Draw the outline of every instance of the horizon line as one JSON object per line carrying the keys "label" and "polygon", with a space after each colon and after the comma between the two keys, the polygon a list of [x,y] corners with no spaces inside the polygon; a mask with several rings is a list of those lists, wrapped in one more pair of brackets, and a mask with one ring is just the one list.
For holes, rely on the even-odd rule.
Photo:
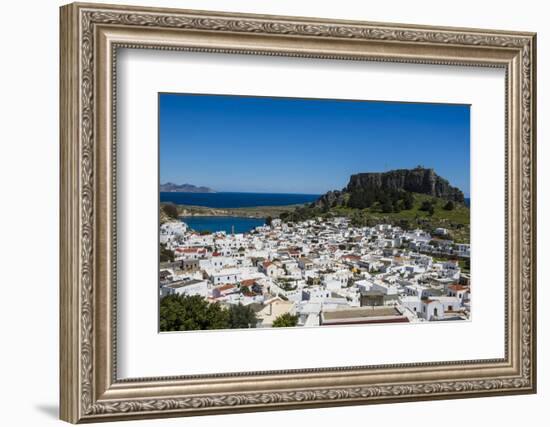
{"label": "horizon line", "polygon": [[[213,194],[230,193],[253,194],[274,194],[295,195],[301,195],[320,196],[325,194],[329,191],[324,192],[320,193],[312,193],[290,192],[284,192],[262,191],[220,191],[214,190],[210,192],[200,192],[178,191],[159,191],[159,193],[172,193],[195,194]],[[470,198],[470,194],[463,192],[465,198]],[[335,190],[328,190],[333,191]]]}
{"label": "horizon line", "polygon": [[305,195],[312,195],[316,196],[325,194],[327,192],[315,193],[293,192],[287,192],[265,191],[244,191],[230,190],[232,191],[226,190],[219,190],[212,189],[212,192],[207,192],[173,191],[159,191],[165,193],[175,193],[198,194],[205,194],[228,193],[234,193],[257,194],[284,194]]}

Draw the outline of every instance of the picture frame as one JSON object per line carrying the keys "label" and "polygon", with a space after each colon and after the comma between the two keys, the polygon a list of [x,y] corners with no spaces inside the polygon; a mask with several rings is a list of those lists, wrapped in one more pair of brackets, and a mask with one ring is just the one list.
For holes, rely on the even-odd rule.
{"label": "picture frame", "polygon": [[[73,423],[291,409],[532,393],[536,393],[536,37],[535,33],[361,22],[78,3],[61,7],[60,76],[61,201],[60,206],[60,419]],[[436,64],[448,66],[495,67],[505,70],[505,174],[502,178],[505,186],[504,275],[505,279],[504,358],[465,360],[281,370],[119,379],[118,374],[117,344],[122,339],[117,333],[117,221],[117,161],[117,52],[122,48],[285,57],[369,61],[405,64]]]}

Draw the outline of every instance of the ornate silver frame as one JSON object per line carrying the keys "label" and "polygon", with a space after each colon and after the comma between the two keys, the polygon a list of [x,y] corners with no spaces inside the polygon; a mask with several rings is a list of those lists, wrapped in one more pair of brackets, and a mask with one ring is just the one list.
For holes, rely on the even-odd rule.
{"label": "ornate silver frame", "polygon": [[[529,33],[358,22],[90,4],[73,4],[61,7],[61,30],[60,133],[61,137],[60,348],[61,419],[74,423],[128,419],[301,408],[526,393],[536,392],[535,280],[536,276],[535,95],[535,34]],[[115,153],[116,51],[120,47],[361,60],[501,67],[506,70],[506,228],[506,327],[505,357],[501,359],[247,373],[167,378],[120,380],[116,377],[116,218]]]}

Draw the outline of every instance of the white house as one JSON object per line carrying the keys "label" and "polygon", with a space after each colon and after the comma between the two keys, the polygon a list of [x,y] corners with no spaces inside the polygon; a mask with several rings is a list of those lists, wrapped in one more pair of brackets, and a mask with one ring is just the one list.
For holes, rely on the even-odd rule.
{"label": "white house", "polygon": [[214,285],[225,284],[234,284],[240,281],[241,277],[241,272],[237,269],[222,269],[222,270],[211,272],[210,277]]}
{"label": "white house", "polygon": [[405,294],[408,296],[415,296],[421,299],[423,299],[428,298],[432,296],[436,293],[434,289],[424,286],[416,284],[411,284],[413,285],[409,285],[405,286]]}
{"label": "white house", "polygon": [[453,284],[446,287],[446,290],[447,296],[452,297],[456,297],[462,301],[463,301],[469,298],[469,288],[465,286]]}
{"label": "white house", "polygon": [[167,243],[172,242],[178,239],[183,238],[187,229],[187,225],[180,221],[169,222],[165,223],[160,226],[160,243],[166,244]]}
{"label": "white house", "polygon": [[312,269],[314,265],[312,261],[308,258],[306,257],[302,257],[298,259],[298,263],[299,267],[303,270],[310,270]]}
{"label": "white house", "polygon": [[444,316],[445,311],[445,307],[443,303],[437,299],[432,299],[428,298],[421,301],[421,311],[419,316],[427,320],[441,320]]}
{"label": "white house", "polygon": [[174,282],[164,285],[161,290],[161,296],[173,295],[173,294],[189,296],[198,295],[205,298],[208,296],[208,286],[206,280],[190,279],[192,280],[186,280]]}
{"label": "white house", "polygon": [[321,302],[331,297],[331,291],[317,286],[316,287],[312,287],[302,290],[302,299],[306,301],[317,302]]}
{"label": "white house", "polygon": [[209,260],[213,268],[220,269],[229,266],[235,266],[237,261],[233,258],[228,257],[219,255],[221,256],[214,256]]}
{"label": "white house", "polygon": [[179,260],[198,260],[205,257],[207,250],[201,247],[192,247],[190,248],[177,248],[175,251],[175,258]]}
{"label": "white house", "polygon": [[418,229],[411,232],[404,233],[404,237],[414,242],[421,243],[427,243],[432,239],[430,234],[422,230]]}
{"label": "white house", "polygon": [[275,264],[270,261],[266,261],[261,264],[260,269],[266,276],[274,278],[277,278],[283,274],[284,274],[284,271]]}
{"label": "white house", "polygon": [[439,320],[444,320],[446,316],[446,312],[458,312],[461,308],[461,301],[455,297],[445,297],[447,296],[437,297],[421,298],[418,296],[405,296],[400,298],[400,301],[403,307],[407,308],[414,313],[420,318],[430,321]]}
{"label": "white house", "polygon": [[459,243],[458,245],[457,243],[457,252],[458,256],[463,257],[470,257],[470,244]]}
{"label": "white house", "polygon": [[462,306],[462,301],[460,298],[452,296],[441,296],[434,299],[440,302],[443,306],[445,311],[455,312],[461,310]]}
{"label": "white house", "polygon": [[418,317],[423,317],[419,314],[422,312],[422,300],[417,296],[403,296],[400,298],[400,302],[403,307],[408,309]]}
{"label": "white house", "polygon": [[385,295],[396,295],[400,292],[397,286],[380,282],[374,282],[371,288],[371,290],[378,291],[382,292]]}
{"label": "white house", "polygon": [[365,292],[370,290],[373,284],[373,282],[368,280],[358,280],[360,281],[356,281],[354,284],[360,292]]}
{"label": "white house", "polygon": [[226,297],[233,294],[238,294],[239,290],[236,285],[232,284],[224,284],[213,288],[212,291],[212,296],[213,298],[217,298]]}
{"label": "white house", "polygon": [[444,236],[448,234],[448,230],[445,228],[439,227],[434,230],[434,234],[442,236]]}
{"label": "white house", "polygon": [[340,281],[332,279],[328,279],[330,280],[324,280],[323,283],[326,289],[329,290],[338,290],[342,288],[342,284]]}
{"label": "white house", "polygon": [[280,227],[282,224],[282,220],[278,218],[274,218],[276,219],[272,219],[271,223],[271,227],[274,228]]}

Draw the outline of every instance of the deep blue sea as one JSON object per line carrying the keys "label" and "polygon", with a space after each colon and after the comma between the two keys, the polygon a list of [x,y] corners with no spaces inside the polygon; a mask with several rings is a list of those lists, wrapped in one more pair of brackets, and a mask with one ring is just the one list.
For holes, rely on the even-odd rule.
{"label": "deep blue sea", "polygon": [[265,193],[247,193],[231,192],[209,193],[189,193],[167,192],[160,192],[160,202],[171,202],[176,204],[200,206],[215,208],[235,208],[265,206],[280,206],[310,203],[318,199],[321,195],[301,194]]}
{"label": "deep blue sea", "polygon": [[228,235],[233,231],[236,233],[243,233],[248,232],[257,227],[265,224],[265,220],[261,218],[230,217],[226,216],[193,216],[191,217],[181,217],[182,221],[186,223],[190,228],[196,231],[208,231],[212,232],[221,231],[225,231]]}

